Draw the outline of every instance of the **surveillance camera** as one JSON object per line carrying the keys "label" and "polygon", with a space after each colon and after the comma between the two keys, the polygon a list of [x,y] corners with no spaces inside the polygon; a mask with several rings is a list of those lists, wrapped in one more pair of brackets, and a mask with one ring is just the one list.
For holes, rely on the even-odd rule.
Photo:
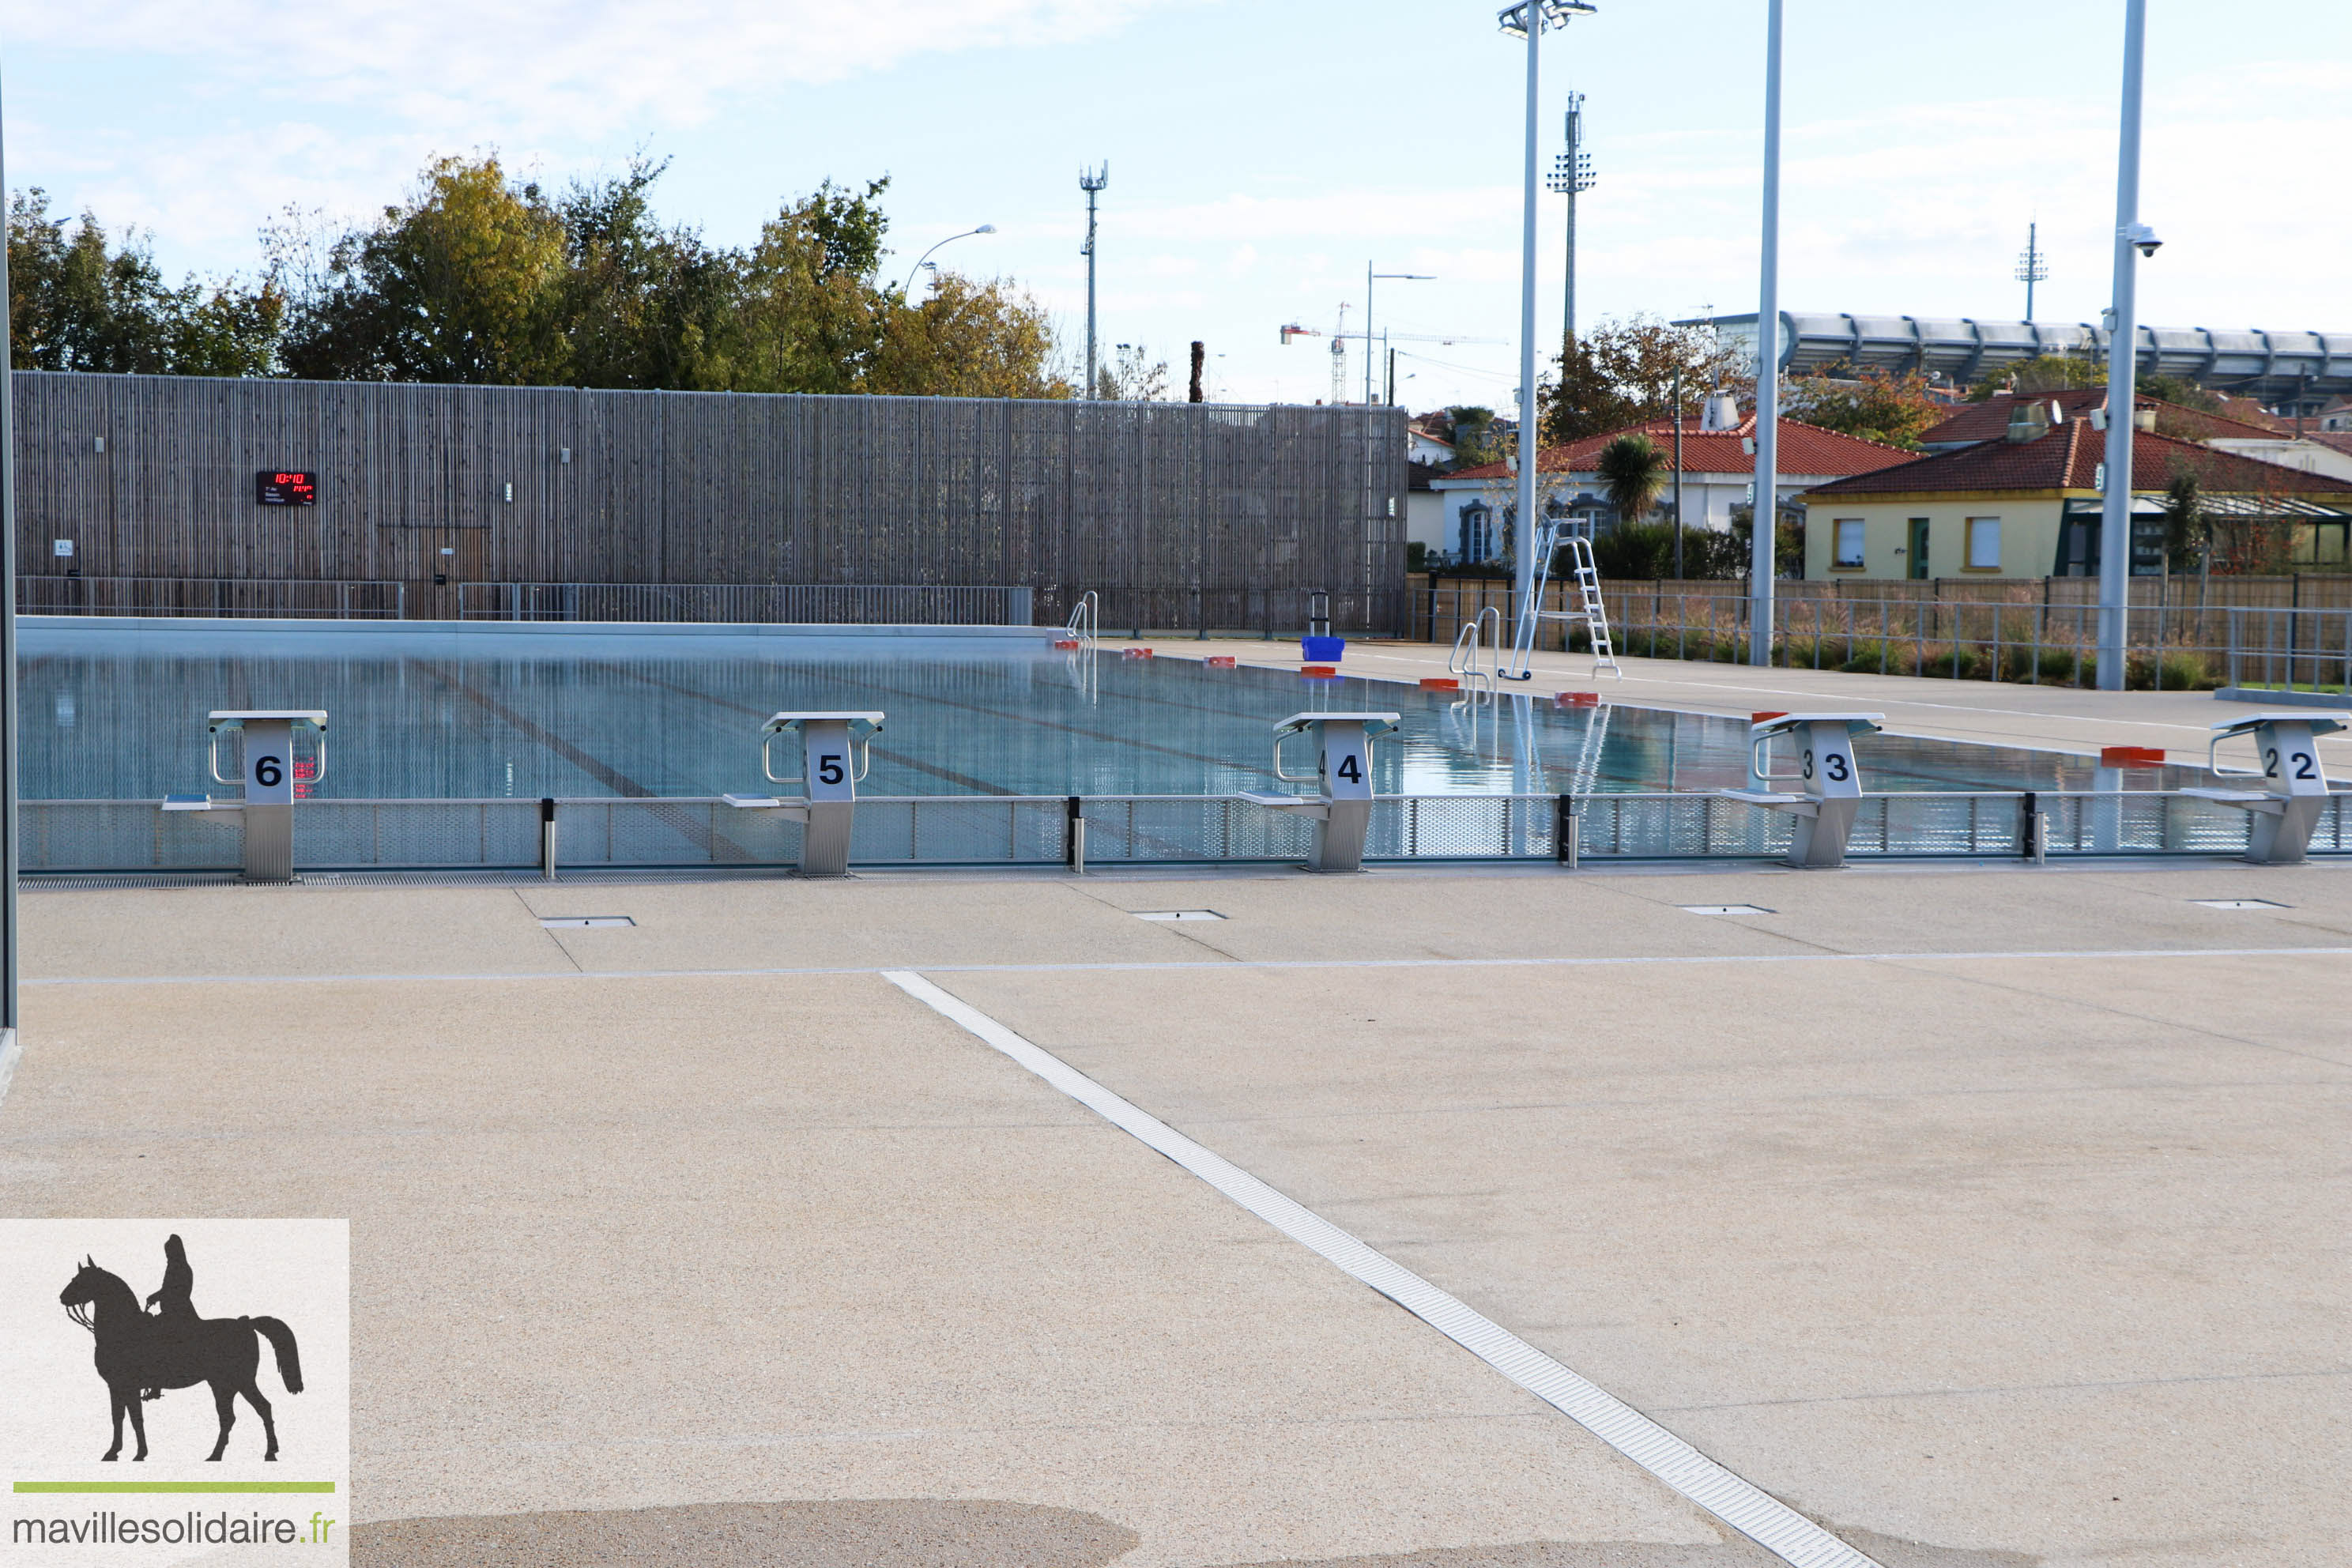
{"label": "surveillance camera", "polygon": [[2127,235],[2128,241],[2137,247],[2144,258],[2151,258],[2164,243],[2152,228],[2144,224],[2133,225]]}

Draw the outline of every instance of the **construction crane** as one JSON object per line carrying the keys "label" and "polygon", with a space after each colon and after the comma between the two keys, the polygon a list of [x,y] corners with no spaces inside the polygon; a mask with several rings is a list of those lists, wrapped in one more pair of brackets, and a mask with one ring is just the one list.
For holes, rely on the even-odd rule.
{"label": "construction crane", "polygon": [[[1332,404],[1337,405],[1345,401],[1343,394],[1346,384],[1346,342],[1351,340],[1366,342],[1368,354],[1375,339],[1384,345],[1391,342],[1454,344],[1507,344],[1506,341],[1462,334],[1431,334],[1383,331],[1374,334],[1347,331],[1344,321],[1349,306],[1344,301],[1339,305],[1338,324],[1329,336],[1332,363]],[[1295,337],[1328,335],[1318,330],[1294,323],[1282,326],[1279,330],[1282,345],[1287,347]]]}

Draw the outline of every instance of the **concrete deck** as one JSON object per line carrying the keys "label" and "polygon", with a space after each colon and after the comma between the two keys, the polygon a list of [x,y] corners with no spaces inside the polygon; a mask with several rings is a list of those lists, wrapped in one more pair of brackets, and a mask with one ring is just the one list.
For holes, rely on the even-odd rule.
{"label": "concrete deck", "polygon": [[[1549,699],[1564,690],[1599,690],[1606,700],[1640,706],[1747,718],[1754,711],[1839,709],[1884,712],[1894,733],[2094,754],[2109,744],[2160,748],[2173,763],[2203,767],[2211,724],[2263,710],[2250,704],[2217,700],[2210,692],[2116,692],[1900,676],[1877,676],[1625,657],[1620,659],[1625,677],[1593,676],[1591,656],[1540,652],[1529,659],[1534,679],[1503,687]],[[1351,641],[1340,666],[1343,675],[1413,683],[1424,677],[1445,677],[1449,647],[1425,644]],[[1112,638],[1105,647],[1151,647],[1159,658],[1234,657],[1242,664],[1295,670],[1301,663],[1297,641]],[[2320,741],[2323,761],[2337,777],[2352,773],[2352,731]]]}
{"label": "concrete deck", "polygon": [[[1364,1564],[1422,1568],[1730,1568],[1771,1561],[1549,1406],[888,984],[881,970],[914,969],[1398,1259],[1894,1568],[2338,1563],[2352,1556],[2346,1163],[2352,1110],[2352,877],[2335,868],[1301,875],[1011,879],[941,877],[478,889],[204,889],[27,894],[26,1058],[0,1114],[0,1180],[16,1214],[349,1215],[354,1252],[355,1556],[379,1563]],[[546,931],[541,915],[630,914],[635,929]],[[1132,910],[1212,908],[1224,921],[1160,925]],[[2252,894],[2288,908],[2222,912],[2188,900]],[[1722,919],[1677,907],[1738,900],[1776,912]]]}

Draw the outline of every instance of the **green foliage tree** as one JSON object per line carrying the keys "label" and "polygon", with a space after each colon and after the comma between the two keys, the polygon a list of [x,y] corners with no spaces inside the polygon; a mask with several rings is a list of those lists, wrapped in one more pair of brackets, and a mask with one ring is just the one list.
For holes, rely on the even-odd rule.
{"label": "green foliage tree", "polygon": [[[17,195],[11,209],[9,258],[19,281],[11,307],[20,364],[42,368],[656,389],[1066,397],[1050,316],[1026,293],[1003,281],[974,282],[949,273],[919,302],[879,278],[886,252],[885,177],[856,190],[830,184],[782,204],[750,247],[721,247],[656,218],[649,194],[667,164],[639,158],[618,178],[574,184],[559,196],[509,175],[495,154],[431,163],[407,197],[352,233],[291,208],[263,230],[264,284],[164,287],[142,243],[111,247],[93,219],[53,220],[38,190]],[[1164,395],[1166,366],[1143,366],[1127,395]]]}
{"label": "green foliage tree", "polygon": [[[1596,538],[1592,546],[1596,568],[1602,577],[1633,579],[1675,579],[1676,561],[1675,525],[1666,521],[1622,522]],[[1740,577],[1745,565],[1738,541],[1729,532],[1695,526],[1682,530],[1682,580],[1722,580]],[[1567,563],[1555,562],[1555,575],[1565,574]]]}
{"label": "green foliage tree", "polygon": [[1644,521],[1669,482],[1670,458],[1644,435],[1628,434],[1611,439],[1602,448],[1597,460],[1596,472],[1622,524]]}
{"label": "green foliage tree", "polygon": [[143,237],[133,231],[111,246],[102,226],[87,212],[75,221],[49,216],[46,193],[37,188],[15,194],[7,211],[7,259],[11,285],[9,326],[14,363],[18,368],[236,376],[265,374],[270,367],[284,300],[271,283],[248,290],[232,282],[205,284],[192,279],[175,289],[165,284]]}
{"label": "green foliage tree", "polygon": [[1605,320],[1580,336],[1555,363],[1556,374],[1539,392],[1539,428],[1544,443],[1565,442],[1673,416],[1673,387],[1679,369],[1686,408],[1712,388],[1746,389],[1752,403],[1752,376],[1743,353],[1705,327],[1675,327],[1654,316]]}
{"label": "green foliage tree", "polygon": [[561,309],[567,273],[564,220],[535,183],[514,184],[493,154],[476,161],[444,157],[427,167],[407,202],[385,207],[373,228],[344,236],[331,249],[320,288],[296,300],[282,353],[290,373],[310,378],[511,384],[562,384],[570,367]]}
{"label": "green foliage tree", "polygon": [[2168,474],[2163,505],[2165,522],[2165,546],[2168,570],[2185,571],[2210,559],[2212,538],[2211,517],[2204,502],[2200,478],[2191,467],[2176,460]]}
{"label": "green foliage tree", "polygon": [[2104,362],[2064,354],[2044,354],[2006,370],[1990,372],[1970,385],[1966,395],[1968,401],[1983,402],[2000,391],[2014,391],[2021,395],[2105,385],[2106,377]]}
{"label": "green foliage tree", "polygon": [[1781,405],[1786,416],[1809,425],[1908,449],[1917,449],[1921,434],[1946,416],[1946,409],[1930,396],[1927,378],[1918,371],[1892,372],[1875,367],[1856,368],[1841,363],[1808,375],[1794,376],[1787,384]]}

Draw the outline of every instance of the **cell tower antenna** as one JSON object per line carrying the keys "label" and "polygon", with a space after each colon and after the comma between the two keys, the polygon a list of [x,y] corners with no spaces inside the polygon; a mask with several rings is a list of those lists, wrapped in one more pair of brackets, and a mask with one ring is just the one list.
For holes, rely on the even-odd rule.
{"label": "cell tower antenna", "polygon": [[2026,285],[2025,320],[2032,322],[2034,316],[2034,287],[2050,276],[2047,255],[2038,247],[2038,221],[2029,223],[2029,244],[2020,256],[2014,276]]}
{"label": "cell tower antenna", "polygon": [[1097,196],[1108,184],[1108,161],[1097,170],[1091,171],[1082,168],[1079,183],[1087,201],[1087,237],[1082,252],[1087,259],[1087,285],[1086,378],[1083,396],[1090,400],[1097,395]]}
{"label": "cell tower antenna", "polygon": [[1575,339],[1575,302],[1577,219],[1577,196],[1593,187],[1595,180],[1590,154],[1583,152],[1582,92],[1570,92],[1566,115],[1566,151],[1559,155],[1546,183],[1551,191],[1567,196],[1565,290],[1563,336],[1563,364]]}

